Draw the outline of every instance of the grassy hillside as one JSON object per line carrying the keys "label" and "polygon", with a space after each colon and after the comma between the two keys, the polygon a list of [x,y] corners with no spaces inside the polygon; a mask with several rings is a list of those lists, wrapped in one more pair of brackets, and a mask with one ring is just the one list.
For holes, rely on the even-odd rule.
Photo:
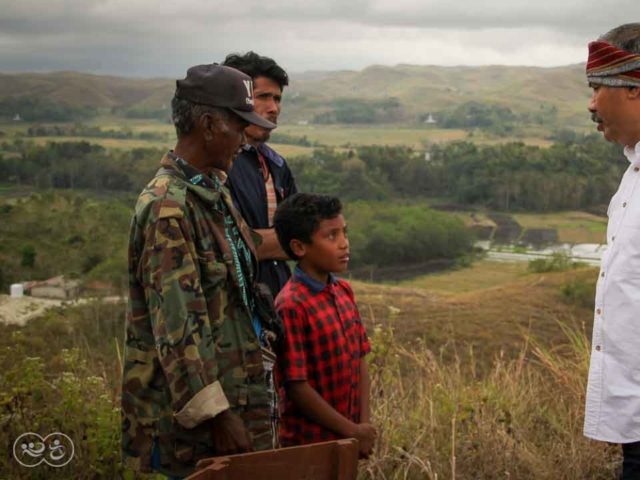
{"label": "grassy hillside", "polygon": [[569,324],[586,322],[593,315],[587,298],[579,301],[563,292],[573,285],[583,286],[586,296],[590,295],[586,286],[596,281],[597,269],[588,268],[556,273],[534,274],[527,272],[527,264],[503,264],[486,261],[458,271],[430,275],[402,283],[398,286],[382,285],[354,282],[362,315],[370,324],[379,323],[393,328],[398,339],[404,343],[422,344],[436,353],[440,352],[448,359],[458,354],[466,357],[471,346],[477,357],[485,364],[501,352],[511,356],[521,351],[528,335],[541,339],[548,345],[558,345],[567,341],[559,322]]}
{"label": "grassy hillside", "polygon": [[307,107],[313,105],[320,109],[322,103],[335,98],[353,98],[376,99],[392,97],[398,98],[409,114],[427,113],[445,109],[472,100],[500,104],[511,108],[516,111],[537,111],[543,105],[557,105],[560,116],[573,124],[588,125],[585,112],[589,92],[584,75],[584,67],[580,65],[552,68],[493,66],[489,67],[452,67],[400,65],[395,67],[372,66],[360,71],[345,71],[332,73],[320,78],[297,81],[294,76],[290,90],[299,96],[289,102],[287,115],[294,118],[298,115],[308,119]]}
{"label": "grassy hillside", "polygon": [[[112,194],[98,200],[95,194],[85,196],[77,193],[45,192],[35,193],[28,197],[5,200],[0,204],[0,283],[5,289],[9,283],[32,280],[42,280],[62,274],[73,277],[92,278],[113,282],[117,287],[124,285],[126,274],[127,233],[131,217],[131,209],[135,200],[134,196],[122,195],[118,198]],[[29,251],[35,253],[33,261],[29,261]],[[7,196],[19,196],[14,192],[7,192]]]}
{"label": "grassy hillside", "polygon": [[[321,75],[292,75],[292,82],[286,93],[282,121],[290,123],[312,119],[319,115],[337,109],[347,99],[372,103],[396,98],[399,106],[393,110],[408,123],[416,123],[424,115],[454,108],[471,101],[508,107],[517,113],[535,114],[554,106],[563,125],[582,128],[588,125],[585,107],[589,94],[584,77],[584,67],[580,65],[552,68],[494,66],[490,67],[449,67],[400,65],[393,67],[373,66],[360,71],[347,71],[331,72]],[[41,98],[76,106],[87,106],[105,109],[131,108],[157,111],[169,105],[175,86],[174,79],[138,79],[110,76],[101,76],[72,72],[40,74],[0,74],[0,97],[26,97]]]}
{"label": "grassy hillside", "polygon": [[0,74],[0,97],[17,97],[21,96],[42,97],[55,102],[60,102],[78,106],[89,106],[99,108],[128,106],[146,102],[151,98],[159,98],[156,105],[158,109],[171,98],[176,84],[167,79],[135,79],[113,76],[103,76],[74,72],[58,72],[50,73]]}
{"label": "grassy hillside", "polygon": [[[594,277],[590,270],[545,275],[529,274],[520,268],[484,263],[474,268],[423,279],[411,286],[390,286],[353,283],[356,296],[371,339],[372,353],[368,357],[372,379],[372,421],[380,432],[373,458],[360,464],[360,480],[457,478],[462,479],[495,478],[539,479],[616,478],[619,455],[614,447],[585,439],[581,432],[589,349],[589,343],[581,328],[568,329],[557,321],[570,318],[571,311],[577,321],[589,321],[590,311],[573,308],[563,298],[558,287],[572,276]],[[16,438],[26,431],[61,431],[73,437],[78,457],[70,466],[55,471],[33,468],[33,479],[145,478],[123,471],[119,461],[120,397],[124,304],[97,303],[68,309],[56,309],[22,327],[0,325],[0,418],[6,418],[0,434],[0,446],[9,452]],[[7,456],[0,460],[0,469],[12,478],[21,478],[20,467]],[[499,285],[490,286],[486,277],[495,279]]]}

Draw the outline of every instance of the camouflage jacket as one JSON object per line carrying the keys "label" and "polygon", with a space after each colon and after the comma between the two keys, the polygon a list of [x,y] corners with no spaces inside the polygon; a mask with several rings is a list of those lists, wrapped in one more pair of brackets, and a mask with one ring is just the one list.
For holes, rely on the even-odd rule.
{"label": "camouflage jacket", "polygon": [[[129,244],[129,301],[127,314],[122,395],[122,451],[125,464],[141,472],[151,472],[154,442],[159,452],[159,472],[171,475],[186,476],[193,472],[195,464],[199,459],[216,455],[212,447],[212,418],[229,407],[243,419],[257,450],[271,448],[269,409],[261,351],[248,308],[242,298],[231,247],[225,236],[225,215],[218,202],[224,201],[243,238],[251,250],[255,269],[255,248],[248,228],[236,211],[226,190],[216,191],[190,183],[170,151],[162,160],[162,169],[143,191],[138,200],[131,226]],[[214,172],[224,184],[224,172]]]}

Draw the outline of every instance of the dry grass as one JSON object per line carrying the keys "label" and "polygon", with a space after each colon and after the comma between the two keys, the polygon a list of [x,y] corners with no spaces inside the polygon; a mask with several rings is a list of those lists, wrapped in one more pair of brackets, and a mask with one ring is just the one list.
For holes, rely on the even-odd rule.
{"label": "dry grass", "polygon": [[[594,276],[592,269],[542,275],[521,273],[519,266],[482,262],[475,268],[433,277],[442,290],[353,282],[361,312],[370,334],[373,350],[371,356],[373,420],[380,431],[375,456],[361,464],[361,480],[440,479],[614,479],[619,459],[617,449],[582,437],[582,417],[589,347],[588,332],[583,327],[567,328],[576,319],[588,321],[591,311],[565,304],[560,295],[560,287],[566,279]],[[105,387],[114,393],[106,395],[117,409],[124,306],[99,303],[64,310],[56,309],[22,327],[0,325],[0,353],[18,349],[5,357],[0,379],[9,372],[17,378],[24,376],[22,365],[33,357],[40,357],[49,381],[57,373],[62,349],[76,349],[87,370],[86,374],[103,378],[99,388],[80,379],[85,392],[58,393],[58,400],[37,401],[38,389],[25,386],[20,398],[29,406],[30,421],[46,421],[78,436],[82,431],[55,405],[72,403],[78,411],[90,411]],[[73,478],[108,478],[95,475],[94,467],[107,469],[119,463],[118,442],[120,420],[117,414],[101,420],[84,413],[71,419],[91,428],[109,446],[75,467]],[[15,393],[8,389],[0,406],[11,407]],[[12,436],[5,432],[0,437],[1,445],[11,445]],[[38,425],[13,425],[22,432]],[[484,276],[492,277],[498,285],[490,286]],[[34,478],[72,478],[67,476]]]}
{"label": "dry grass", "polygon": [[578,278],[588,280],[595,279],[597,270],[590,268],[566,272],[539,274],[527,274],[525,264],[497,264],[490,262],[482,262],[471,268],[446,274],[435,275],[411,282],[409,286],[393,286],[353,282],[360,310],[367,326],[373,326],[375,318],[382,325],[394,328],[398,339],[405,345],[414,345],[421,342],[434,351],[441,351],[445,358],[450,359],[457,355],[458,346],[463,345],[461,355],[466,357],[466,347],[472,347],[478,360],[484,364],[501,350],[512,357],[519,353],[524,343],[524,336],[529,333],[550,346],[564,343],[566,338],[558,322],[571,323],[576,319],[586,321],[592,317],[592,312],[586,307],[565,302],[560,289],[569,280]]}
{"label": "dry grass", "polygon": [[[376,328],[371,366],[373,377],[373,417],[379,429],[378,447],[374,455],[361,469],[361,479],[568,479],[616,479],[618,460],[618,450],[603,443],[591,442],[582,436],[583,410],[589,346],[584,332],[565,328],[571,346],[562,356],[536,344],[524,346],[518,357],[510,360],[497,356],[486,374],[478,374],[473,353],[467,361],[444,362],[423,345],[414,349],[405,349],[395,337],[392,329]],[[534,360],[528,360],[530,351],[534,354]]]}
{"label": "dry grass", "polygon": [[526,275],[528,271],[526,263],[504,263],[488,261],[478,261],[468,268],[451,272],[449,271],[425,276],[400,283],[402,286],[425,289],[432,293],[444,294],[451,293],[462,293],[500,286],[514,281]]}

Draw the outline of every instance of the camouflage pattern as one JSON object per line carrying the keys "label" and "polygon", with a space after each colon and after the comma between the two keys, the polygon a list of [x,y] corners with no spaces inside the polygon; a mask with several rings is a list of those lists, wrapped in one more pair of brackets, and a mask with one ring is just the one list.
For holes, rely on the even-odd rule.
{"label": "camouflage pattern", "polygon": [[[161,473],[179,476],[191,475],[197,460],[216,455],[212,447],[212,420],[206,420],[191,429],[184,428],[174,417],[197,393],[218,380],[232,410],[244,420],[256,450],[271,448],[272,442],[268,395],[260,345],[252,324],[250,312],[243,302],[230,246],[224,235],[225,215],[219,207],[221,196],[252,253],[255,268],[255,251],[249,229],[233,207],[231,198],[226,190],[218,191],[191,184],[180,169],[172,152],[164,156],[159,174],[148,184],[139,197],[130,229],[129,250],[129,301],[126,325],[122,401],[122,451],[125,464],[141,472],[152,473],[152,454],[154,441],[158,441]],[[224,172],[213,172],[224,183]]]}

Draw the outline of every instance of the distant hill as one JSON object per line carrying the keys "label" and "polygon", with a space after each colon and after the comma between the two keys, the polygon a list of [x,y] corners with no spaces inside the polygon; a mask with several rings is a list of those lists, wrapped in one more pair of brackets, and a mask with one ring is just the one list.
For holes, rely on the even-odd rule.
{"label": "distant hill", "polygon": [[158,98],[158,108],[165,102],[170,101],[176,84],[169,79],[136,79],[113,76],[102,76],[73,72],[0,74],[0,98],[29,96],[67,104],[74,106],[87,106],[97,108],[127,107],[146,102],[150,99]]}
{"label": "distant hill", "polygon": [[586,106],[590,94],[584,74],[584,64],[553,68],[517,67],[496,66],[488,67],[452,67],[400,65],[395,67],[372,66],[360,71],[340,71],[316,78],[297,80],[294,76],[289,94],[289,104],[285,113],[291,118],[311,121],[315,112],[325,110],[332,101],[348,99],[379,100],[386,98],[397,98],[404,109],[408,118],[416,118],[426,114],[452,109],[465,103],[475,101],[508,107],[517,113],[534,113],[555,105],[560,119],[574,126],[588,125]]}
{"label": "distant hill", "polygon": [[[508,108],[518,115],[534,115],[552,110],[561,124],[580,127],[588,124],[586,109],[589,93],[584,75],[584,65],[549,68],[493,66],[487,67],[450,67],[399,65],[394,67],[372,66],[360,71],[314,72],[292,75],[292,82],[286,93],[282,120],[292,122],[303,121],[333,123],[336,119],[352,117],[357,123],[359,115],[367,119],[376,114],[376,122],[388,117],[392,121],[412,123],[422,122],[427,115],[450,111],[469,102],[476,102]],[[70,105],[116,110],[159,110],[170,103],[175,87],[174,79],[139,79],[111,76],[102,76],[73,72],[54,73],[0,74],[0,100],[7,97],[31,97]]]}

